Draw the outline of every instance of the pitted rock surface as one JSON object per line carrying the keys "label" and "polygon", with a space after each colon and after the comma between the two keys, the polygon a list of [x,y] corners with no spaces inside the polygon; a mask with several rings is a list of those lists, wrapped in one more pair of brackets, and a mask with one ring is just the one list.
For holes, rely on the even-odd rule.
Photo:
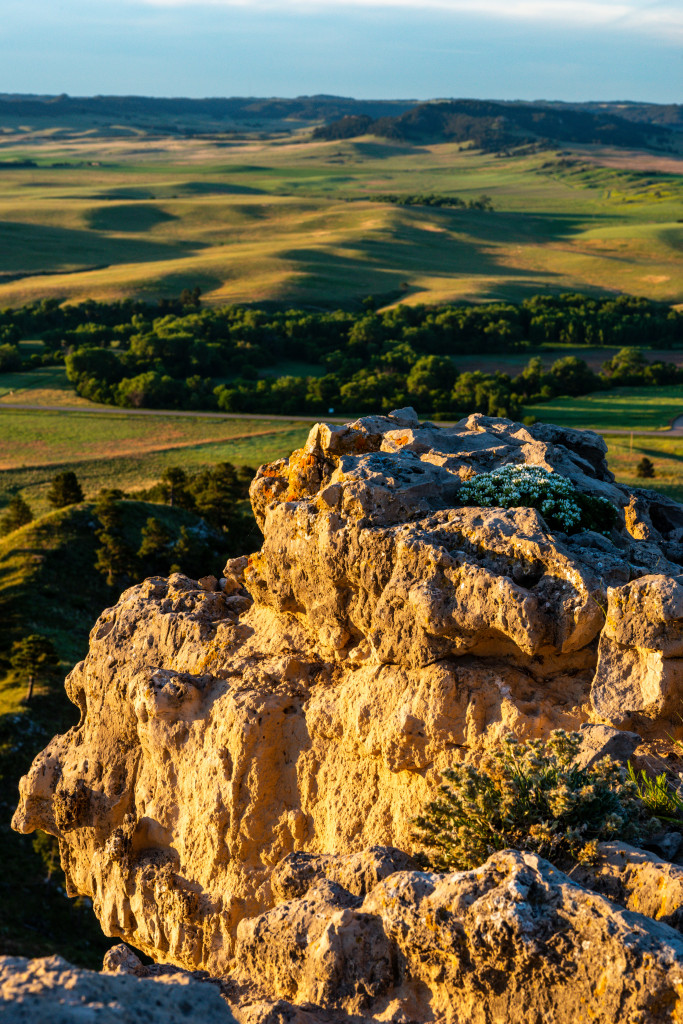
{"label": "pitted rock surface", "polygon": [[455,1024],[529,1024],[575,1024],[579,1022],[661,1024],[683,1020],[683,939],[679,932],[639,914],[620,909],[606,899],[570,881],[566,875],[536,855],[507,851],[496,854],[477,870],[443,875],[402,871],[389,875],[362,899],[331,883],[315,882],[304,895],[239,925],[235,980],[268,999],[276,994],[292,1003],[317,1005],[376,1020],[438,1020]]}
{"label": "pitted rock surface", "polygon": [[[342,889],[358,900],[390,870],[408,869],[384,855],[356,886],[348,862],[341,875],[325,875],[325,857],[354,857],[371,846],[413,851],[411,819],[437,790],[442,770],[458,759],[473,759],[508,731],[526,739],[589,723],[633,727],[645,739],[681,730],[670,713],[681,693],[681,544],[683,508],[660,496],[617,486],[606,466],[604,441],[595,434],[474,416],[448,429],[419,422],[412,409],[365,419],[345,427],[319,424],[302,450],[258,471],[251,499],[265,536],[261,551],[229,561],[223,579],[154,578],[126,591],[93,627],[88,657],[67,678],[67,692],[82,714],[78,726],[50,741],[23,781],[14,827],[27,832],[39,827],[57,836],[70,892],[89,895],[104,929],[162,962],[223,977],[233,969],[238,931],[297,894],[291,858],[299,856],[331,907]],[[537,510],[459,507],[461,480],[498,466],[523,463],[562,472],[584,491],[609,498],[620,510],[621,525],[610,538],[588,531],[570,537],[550,530]],[[393,966],[379,966],[374,990]]]}
{"label": "pitted rock surface", "polygon": [[0,1016],[6,1024],[136,1024],[144,1020],[145,1024],[237,1024],[234,1016],[214,984],[197,982],[183,973],[161,975],[153,981],[131,976],[113,976],[75,967],[57,956],[29,961],[20,957],[1,956],[0,961]]}

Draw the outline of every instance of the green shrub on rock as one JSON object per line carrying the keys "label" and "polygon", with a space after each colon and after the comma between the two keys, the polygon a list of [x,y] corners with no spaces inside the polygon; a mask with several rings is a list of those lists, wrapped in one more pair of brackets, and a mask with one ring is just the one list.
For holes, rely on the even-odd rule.
{"label": "green shrub on rock", "polygon": [[458,764],[444,773],[445,783],[441,788],[441,796],[429,804],[415,822],[415,836],[423,849],[419,856],[424,864],[438,871],[466,870],[479,866],[495,851],[511,848],[532,851],[562,866],[592,860],[597,841],[619,839],[632,842],[658,826],[639,798],[637,788],[622,766],[606,757],[588,768],[577,766],[576,759],[581,740],[579,733],[553,732],[549,740],[518,741],[510,734],[495,751],[486,755],[478,767]]}
{"label": "green shrub on rock", "polygon": [[486,473],[481,473],[464,482],[458,494],[460,505],[503,508],[522,507],[534,508],[540,511],[549,529],[557,529],[570,534],[585,530],[594,530],[609,536],[618,519],[617,509],[606,499],[585,494],[577,490],[570,479],[559,474],[539,467],[520,465],[511,465]]}

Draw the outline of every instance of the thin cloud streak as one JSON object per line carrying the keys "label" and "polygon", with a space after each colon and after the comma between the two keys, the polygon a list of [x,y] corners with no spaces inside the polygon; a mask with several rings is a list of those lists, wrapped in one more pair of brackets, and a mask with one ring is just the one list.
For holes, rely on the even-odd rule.
{"label": "thin cloud streak", "polygon": [[[683,36],[683,10],[668,4],[642,5],[624,0],[421,0],[420,8],[447,13],[484,17],[493,16],[513,21],[542,24],[557,23],[578,27],[618,27],[670,36],[672,33]],[[311,13],[329,11],[400,9],[415,11],[415,0],[190,0],[189,0],[139,0],[149,6],[164,7],[215,6],[271,10],[277,10],[283,13]]]}

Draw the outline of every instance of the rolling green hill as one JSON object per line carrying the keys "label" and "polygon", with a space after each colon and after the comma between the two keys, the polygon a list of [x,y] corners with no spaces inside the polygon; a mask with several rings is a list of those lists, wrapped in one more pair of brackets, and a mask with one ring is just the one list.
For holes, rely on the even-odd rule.
{"label": "rolling green hill", "polygon": [[[541,291],[627,292],[671,302],[682,302],[680,266],[683,161],[679,156],[586,143],[550,144],[532,151],[485,152],[458,141],[385,140],[371,135],[337,141],[311,140],[310,134],[271,137],[189,136],[143,130],[115,136],[72,128],[62,136],[58,122],[29,130],[5,131],[0,146],[0,303],[16,305],[49,297],[72,300],[170,297],[199,286],[205,302],[293,303],[313,307],[357,304],[370,293],[386,304],[523,298]],[[386,194],[434,194],[461,199],[466,206],[486,193],[494,210],[393,206],[376,200]]]}

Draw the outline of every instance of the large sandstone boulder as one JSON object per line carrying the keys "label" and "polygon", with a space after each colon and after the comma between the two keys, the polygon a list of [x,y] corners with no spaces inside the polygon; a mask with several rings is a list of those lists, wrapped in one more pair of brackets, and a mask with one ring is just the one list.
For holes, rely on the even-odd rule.
{"label": "large sandstone boulder", "polygon": [[[508,731],[530,738],[591,722],[634,726],[646,740],[676,728],[666,717],[683,689],[679,676],[679,505],[618,487],[606,466],[604,442],[595,434],[474,416],[448,429],[421,423],[410,409],[388,417],[370,417],[345,427],[317,425],[303,450],[260,470],[252,486],[252,504],[265,536],[261,551],[229,562],[223,581],[153,578],[127,591],[94,625],[88,657],[67,678],[67,693],[82,713],[78,726],[51,741],[24,778],[13,827],[56,834],[70,891],[89,895],[106,934],[120,936],[158,961],[224,976],[234,969],[236,942],[244,952],[250,922],[271,911],[288,884],[277,865],[291,854],[352,856],[374,845],[412,851],[411,820],[437,788],[442,770],[457,759],[476,757]],[[565,474],[584,492],[610,499],[621,512],[621,525],[610,538],[588,531],[570,537],[550,530],[536,510],[459,507],[458,489],[472,474],[508,464],[537,466]],[[342,875],[324,883],[332,907],[340,886],[355,898],[359,891]]]}

